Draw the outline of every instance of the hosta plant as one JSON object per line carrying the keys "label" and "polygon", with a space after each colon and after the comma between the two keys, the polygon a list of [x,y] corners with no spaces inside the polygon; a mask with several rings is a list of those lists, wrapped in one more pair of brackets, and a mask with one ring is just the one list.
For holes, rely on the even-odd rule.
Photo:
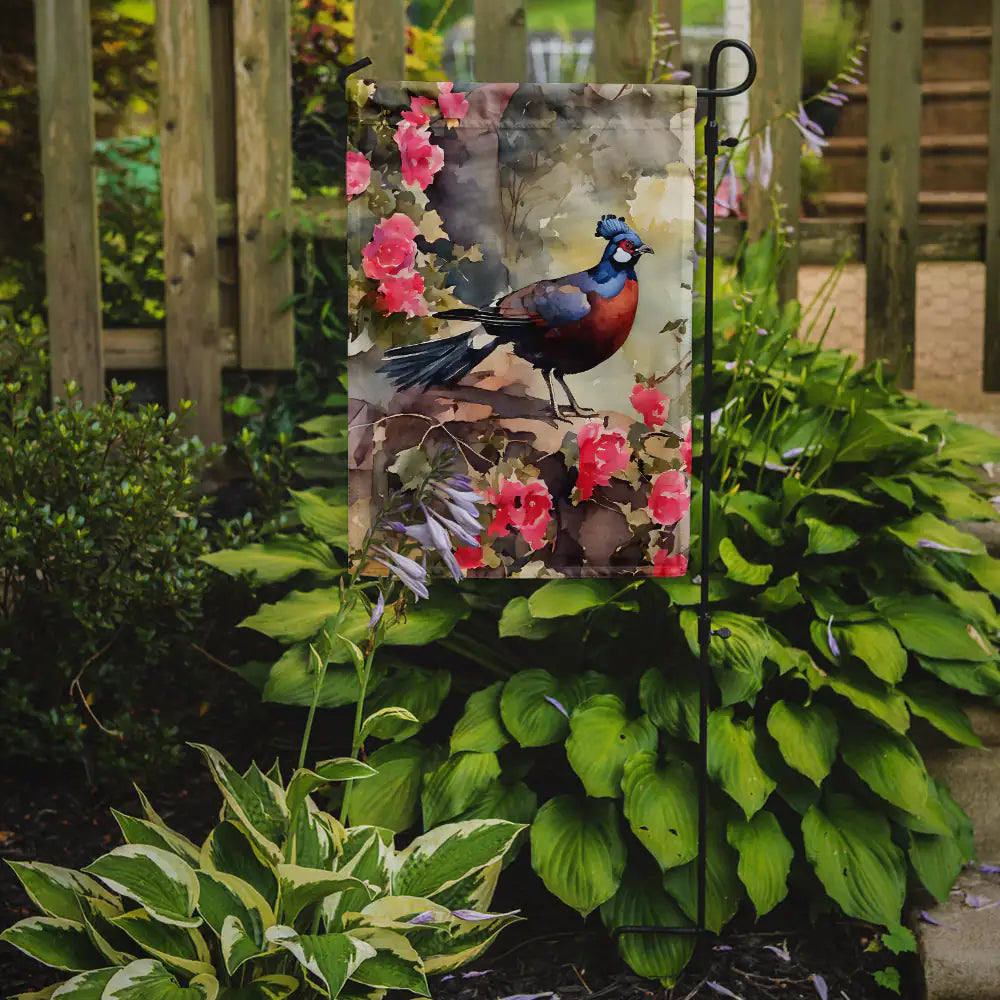
{"label": "hosta plant", "polygon": [[79,872],[42,863],[10,863],[40,913],[6,929],[0,938],[68,977],[63,984],[21,997],[75,1000],[278,1000],[305,997],[381,998],[390,988],[429,997],[426,975],[452,970],[476,958],[517,914],[488,912],[502,862],[524,828],[498,819],[446,824],[397,851],[391,831],[373,826],[346,827],[315,805],[311,794],[326,784],[370,779],[374,769],[352,758],[340,758],[297,770],[284,786],[276,767],[265,773],[255,765],[241,775],[216,750],[202,748],[223,800],[219,821],[201,846],[168,827],[140,793],[144,814],[137,817],[114,812],[126,841]]}

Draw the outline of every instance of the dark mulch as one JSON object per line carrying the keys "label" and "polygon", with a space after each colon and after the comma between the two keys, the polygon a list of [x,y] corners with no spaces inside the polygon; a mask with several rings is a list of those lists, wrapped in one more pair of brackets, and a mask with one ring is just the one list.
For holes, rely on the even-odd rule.
{"label": "dark mulch", "polygon": [[[548,897],[522,856],[501,880],[496,906],[503,909],[520,908],[528,919],[505,932],[490,952],[469,969],[431,983],[435,1000],[498,1000],[506,997],[556,994],[562,1000],[688,1000],[734,996],[749,1000],[814,1000],[822,995],[813,976],[821,976],[832,1000],[887,1000],[891,995],[876,986],[870,974],[888,964],[884,953],[865,952],[871,932],[861,925],[840,921],[811,926],[804,914],[788,911],[774,916],[752,936],[728,936],[711,949],[708,971],[690,970],[672,991],[636,976],[626,969],[595,918],[586,922]],[[0,777],[0,860],[41,860],[78,869],[119,842],[118,828],[108,810],[110,804],[132,814],[139,810],[134,798],[123,792],[110,799],[94,792],[74,778],[24,773]],[[218,794],[200,762],[195,760],[181,792],[156,794],[154,805],[170,824],[198,840],[205,836],[218,808]],[[7,946],[0,946],[0,996],[42,987],[59,979]],[[10,871],[0,872],[0,928],[31,914],[22,889]],[[790,952],[789,962],[766,948],[767,944]],[[917,989],[904,981],[903,997],[918,997]],[[912,978],[912,968],[904,968],[904,977]]]}

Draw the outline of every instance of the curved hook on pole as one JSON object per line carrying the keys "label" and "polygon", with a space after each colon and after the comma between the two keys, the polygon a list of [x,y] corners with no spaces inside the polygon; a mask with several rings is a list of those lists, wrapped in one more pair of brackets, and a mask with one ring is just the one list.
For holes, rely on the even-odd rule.
{"label": "curved hook on pole", "polygon": [[[755,53],[748,43],[738,39],[722,39],[713,47],[709,61],[709,88],[698,89],[698,96],[714,99],[739,95],[747,91],[755,81],[757,73],[757,61]],[[726,49],[737,49],[745,55],[748,65],[748,72],[744,81],[737,86],[726,88],[718,88],[718,82],[719,62],[722,54]]]}

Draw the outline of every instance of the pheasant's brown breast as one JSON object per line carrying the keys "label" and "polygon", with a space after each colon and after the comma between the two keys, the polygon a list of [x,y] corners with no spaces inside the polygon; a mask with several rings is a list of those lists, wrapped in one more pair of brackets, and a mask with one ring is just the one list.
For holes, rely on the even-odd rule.
{"label": "pheasant's brown breast", "polygon": [[593,292],[586,294],[591,306],[590,312],[581,320],[547,331],[543,336],[546,358],[552,361],[554,369],[564,374],[572,374],[588,371],[612,357],[623,345],[631,332],[638,305],[638,281],[629,279],[620,293],[612,298],[604,298]]}

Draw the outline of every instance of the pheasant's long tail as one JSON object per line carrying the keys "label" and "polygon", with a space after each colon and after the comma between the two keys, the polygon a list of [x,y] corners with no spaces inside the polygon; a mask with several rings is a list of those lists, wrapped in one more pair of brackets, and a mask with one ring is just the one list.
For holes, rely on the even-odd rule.
{"label": "pheasant's long tail", "polygon": [[468,374],[498,346],[499,339],[480,330],[432,341],[390,349],[384,355],[385,360],[378,370],[392,381],[399,392],[416,386],[426,389],[434,385],[443,386],[452,384]]}

